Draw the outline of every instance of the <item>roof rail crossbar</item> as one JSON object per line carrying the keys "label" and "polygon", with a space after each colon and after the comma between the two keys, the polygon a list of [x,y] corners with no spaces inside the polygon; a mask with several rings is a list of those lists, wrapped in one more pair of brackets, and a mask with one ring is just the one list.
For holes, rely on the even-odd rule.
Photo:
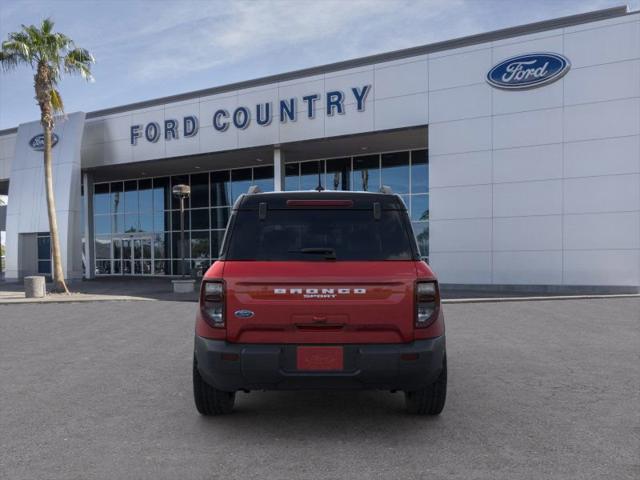
{"label": "roof rail crossbar", "polygon": [[380,188],[379,192],[385,194],[393,194],[391,187],[384,185],[383,184]]}

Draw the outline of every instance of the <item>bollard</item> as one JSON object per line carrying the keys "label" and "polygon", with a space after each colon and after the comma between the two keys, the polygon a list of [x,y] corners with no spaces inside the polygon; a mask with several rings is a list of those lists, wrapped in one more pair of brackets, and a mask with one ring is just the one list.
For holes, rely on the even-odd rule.
{"label": "bollard", "polygon": [[44,276],[28,276],[24,278],[25,298],[41,298],[45,297],[46,293],[45,278]]}

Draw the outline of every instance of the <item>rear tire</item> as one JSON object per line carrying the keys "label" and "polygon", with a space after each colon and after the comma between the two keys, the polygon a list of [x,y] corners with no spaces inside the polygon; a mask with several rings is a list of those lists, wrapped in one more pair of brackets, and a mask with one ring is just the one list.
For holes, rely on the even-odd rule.
{"label": "rear tire", "polygon": [[235,392],[227,392],[216,389],[204,381],[198,370],[196,362],[194,358],[193,365],[193,385],[195,405],[199,413],[206,416],[213,415],[223,415],[232,413],[235,401]]}
{"label": "rear tire", "polygon": [[437,415],[441,413],[444,407],[446,399],[447,381],[447,364],[445,355],[443,362],[443,367],[441,372],[435,382],[425,388],[415,391],[405,391],[405,398],[406,408],[409,413],[417,415]]}

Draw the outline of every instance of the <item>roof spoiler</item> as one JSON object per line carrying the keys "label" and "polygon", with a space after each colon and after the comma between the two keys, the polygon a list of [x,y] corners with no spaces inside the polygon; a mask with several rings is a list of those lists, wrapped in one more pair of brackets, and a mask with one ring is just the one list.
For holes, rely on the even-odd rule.
{"label": "roof spoiler", "polygon": [[391,187],[384,185],[382,185],[379,190],[380,193],[387,194],[393,194]]}
{"label": "roof spoiler", "polygon": [[247,194],[251,195],[252,194],[263,193],[259,186],[257,185],[253,185],[251,186],[250,186],[247,192]]}

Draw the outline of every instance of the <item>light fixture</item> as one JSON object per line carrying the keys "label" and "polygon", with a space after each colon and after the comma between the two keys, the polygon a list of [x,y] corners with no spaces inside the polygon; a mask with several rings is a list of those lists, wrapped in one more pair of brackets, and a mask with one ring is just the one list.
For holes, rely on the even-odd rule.
{"label": "light fixture", "polygon": [[193,167],[196,169],[200,169],[202,167],[198,166]]}
{"label": "light fixture", "polygon": [[361,150],[364,151],[368,150],[368,147],[367,146],[363,146],[362,145]]}
{"label": "light fixture", "polygon": [[263,162],[263,159],[261,158],[256,158],[256,162]]}

